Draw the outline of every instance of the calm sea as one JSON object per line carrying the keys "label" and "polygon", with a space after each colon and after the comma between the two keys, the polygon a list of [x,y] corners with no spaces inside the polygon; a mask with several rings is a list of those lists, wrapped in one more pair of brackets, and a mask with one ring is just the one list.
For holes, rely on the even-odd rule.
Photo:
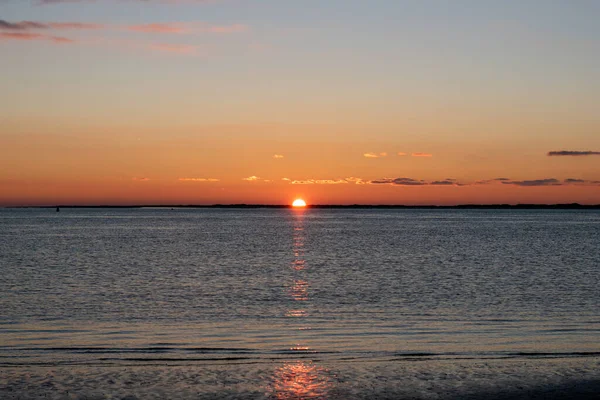
{"label": "calm sea", "polygon": [[600,219],[599,211],[523,210],[394,210],[160,209],[127,209],[13,209],[0,209],[0,366],[147,363],[248,363],[294,359],[322,360],[338,362],[426,358],[435,359],[522,357],[576,357],[600,352]]}

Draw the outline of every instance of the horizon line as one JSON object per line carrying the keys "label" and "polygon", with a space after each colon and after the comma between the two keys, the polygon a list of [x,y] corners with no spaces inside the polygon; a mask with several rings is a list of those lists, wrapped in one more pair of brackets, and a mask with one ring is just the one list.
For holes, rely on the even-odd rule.
{"label": "horizon line", "polygon": [[[467,204],[445,205],[436,205],[432,204],[416,205],[390,204],[310,204],[301,208],[312,209],[338,209],[342,208],[347,209],[352,209],[385,208],[389,209],[398,208],[447,209],[529,209],[533,208],[544,209],[600,209],[600,204],[560,203],[521,203],[511,204],[507,203],[487,204],[479,204],[465,203]],[[24,205],[0,206],[0,208],[241,208],[267,208],[290,209],[299,209],[288,204],[250,204],[246,203],[222,204],[215,204],[127,204],[123,205],[95,204],[90,205],[74,204],[34,205]]]}

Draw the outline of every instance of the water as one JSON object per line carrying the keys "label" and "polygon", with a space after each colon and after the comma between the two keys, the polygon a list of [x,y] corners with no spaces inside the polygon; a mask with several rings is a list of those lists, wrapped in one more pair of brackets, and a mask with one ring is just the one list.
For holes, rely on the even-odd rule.
{"label": "water", "polygon": [[320,364],[474,359],[595,357],[600,354],[600,213],[596,211],[528,210],[426,210],[150,209],[61,209],[3,209],[0,218],[0,367],[39,366],[191,365],[204,366],[274,363],[272,388],[308,373],[315,393],[329,385],[327,375],[318,374]]}

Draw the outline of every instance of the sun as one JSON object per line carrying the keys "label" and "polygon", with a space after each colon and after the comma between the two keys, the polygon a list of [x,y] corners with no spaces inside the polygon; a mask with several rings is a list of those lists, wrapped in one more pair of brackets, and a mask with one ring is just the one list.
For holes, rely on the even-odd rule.
{"label": "sun", "polygon": [[306,207],[306,202],[302,199],[297,199],[293,201],[292,206],[295,207]]}

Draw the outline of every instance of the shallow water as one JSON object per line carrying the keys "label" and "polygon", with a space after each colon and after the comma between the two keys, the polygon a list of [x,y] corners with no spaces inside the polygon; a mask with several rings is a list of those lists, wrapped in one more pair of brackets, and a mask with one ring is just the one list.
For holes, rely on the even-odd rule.
{"label": "shallow water", "polygon": [[305,374],[315,397],[334,386],[336,372],[319,373],[336,369],[336,365],[395,362],[507,359],[587,358],[600,356],[600,211],[521,210],[411,210],[165,209],[61,209],[2,209],[0,219],[0,367],[114,366],[173,365],[197,367],[272,364],[271,376],[280,376],[268,385],[274,393],[286,393],[276,386],[283,381],[306,388],[293,380]]}

